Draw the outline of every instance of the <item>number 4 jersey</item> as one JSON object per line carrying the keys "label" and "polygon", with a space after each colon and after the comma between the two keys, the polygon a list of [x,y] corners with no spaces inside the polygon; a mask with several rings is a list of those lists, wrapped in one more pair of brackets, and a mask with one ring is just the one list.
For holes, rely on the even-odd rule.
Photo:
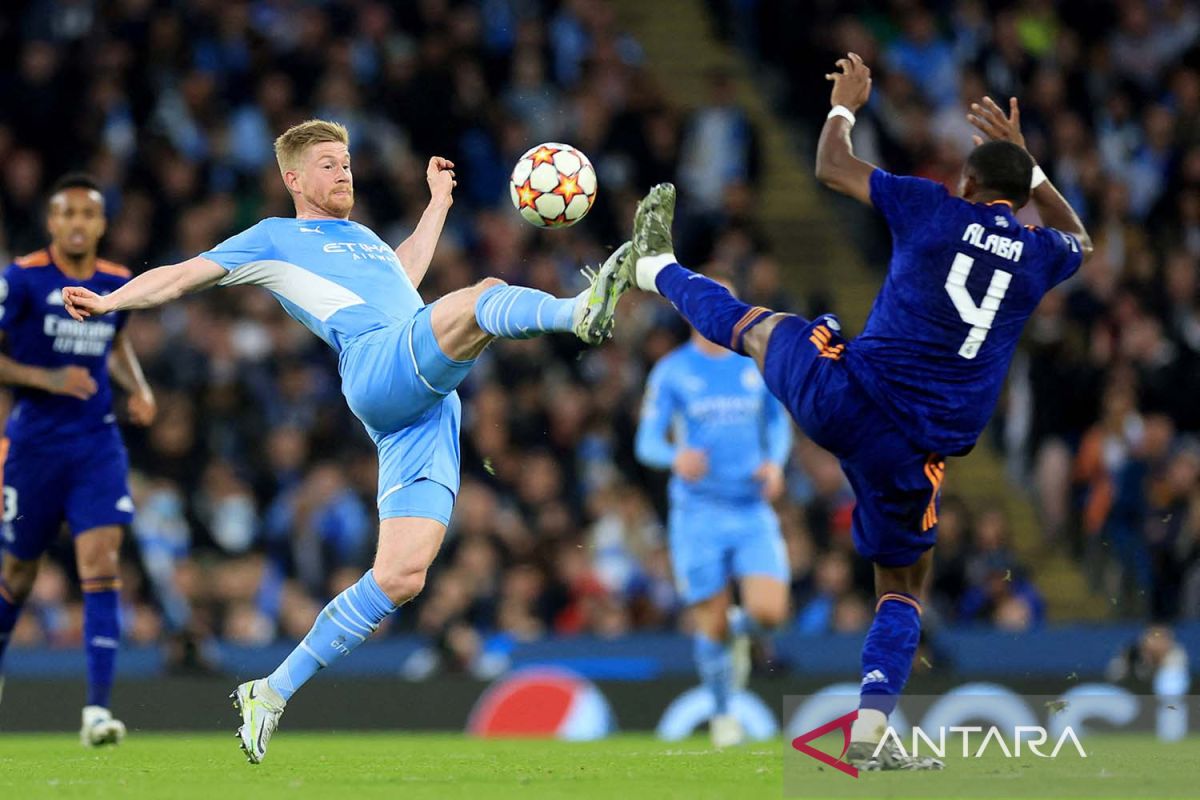
{"label": "number 4 jersey", "polygon": [[1077,271],[1083,257],[1077,238],[1056,230],[1021,226],[1008,203],[975,204],[953,196],[940,184],[920,178],[898,177],[877,168],[870,178],[872,204],[884,215],[893,235],[893,254],[885,283],[875,302],[865,329],[845,351],[846,362],[863,388],[915,445],[931,452],[957,456],[970,450],[991,416],[1024,325],[1048,291]]}

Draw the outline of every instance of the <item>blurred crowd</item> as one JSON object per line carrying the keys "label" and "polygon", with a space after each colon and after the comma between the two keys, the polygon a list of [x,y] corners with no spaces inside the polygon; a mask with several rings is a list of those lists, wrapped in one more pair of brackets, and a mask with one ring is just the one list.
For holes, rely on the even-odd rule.
{"label": "blurred crowd", "polygon": [[[421,292],[429,300],[490,275],[564,295],[579,291],[578,267],[597,263],[624,238],[636,199],[651,183],[673,179],[681,186],[678,250],[686,261],[727,276],[752,303],[805,312],[808,299],[789,296],[780,260],[763,242],[752,213],[761,167],[757,130],[739,107],[731,76],[714,72],[703,106],[688,109],[655,80],[604,0],[450,0],[307,2],[296,0],[13,0],[0,21],[0,251],[7,258],[42,247],[45,190],[65,169],[89,169],[103,184],[110,224],[101,252],[137,271],[189,257],[266,216],[293,213],[270,149],[275,133],[312,115],[338,119],[351,129],[359,220],[393,243],[405,238],[427,201],[423,164],[435,153],[456,161],[459,184],[447,229]],[[1038,315],[1006,412],[1004,441],[1036,483],[1048,539],[1065,538],[1076,527],[1094,541],[1145,549],[1148,579],[1169,568],[1181,587],[1195,571],[1196,455],[1187,436],[1200,414],[1178,391],[1200,343],[1195,266],[1200,234],[1200,152],[1185,149],[1200,128],[1200,78],[1180,64],[1194,10],[1173,4],[1172,45],[1144,46],[1124,22],[1096,38],[1046,3],[996,15],[968,1],[935,18],[916,2],[870,7],[856,21],[819,2],[806,30],[824,33],[811,49],[785,45],[769,15],[789,6],[763,0],[715,16],[792,84],[791,108],[801,120],[814,118],[827,52],[852,46],[878,66],[873,110],[856,129],[862,152],[898,170],[949,178],[962,156],[959,102],[990,87],[1026,97],[1030,146],[1090,222],[1101,255]],[[303,636],[321,606],[370,566],[376,534],[374,449],[340,396],[334,355],[259,290],[216,290],[132,318],[128,330],[159,398],[160,418],[147,430],[126,427],[138,510],[125,563],[124,631],[131,641],[264,643]],[[463,485],[445,545],[423,594],[390,621],[384,635],[418,632],[434,644],[411,669],[488,669],[516,644],[552,635],[687,629],[669,571],[663,523],[666,476],[639,468],[631,450],[648,367],[688,335],[669,306],[636,296],[625,302],[613,343],[589,350],[567,336],[492,345],[463,387]],[[793,572],[794,631],[862,631],[872,617],[871,567],[854,556],[849,534],[853,498],[833,458],[800,437],[788,470],[789,493],[779,508]],[[941,620],[1025,629],[1042,621],[1043,601],[1011,548],[1008,522],[999,507],[971,509],[946,497],[932,607]],[[569,141],[591,157],[599,174],[599,199],[586,221],[570,230],[543,233],[522,222],[508,203],[507,171],[525,149],[546,139]],[[80,614],[67,542],[61,541],[15,636],[21,644],[78,642]],[[1138,518],[1121,491],[1139,494]]]}
{"label": "blurred crowd", "polygon": [[[1076,277],[1048,296],[1029,326],[994,431],[994,442],[1007,453],[1013,479],[1031,489],[1047,547],[1067,547],[1080,559],[1096,595],[1112,599],[1122,611],[1167,620],[1200,616],[1200,234],[1200,5],[1192,0],[908,0],[837,2],[783,0],[737,3],[712,0],[724,33],[775,69],[784,104],[806,130],[816,131],[828,107],[822,77],[845,51],[859,52],[873,68],[874,94],[854,131],[857,152],[893,171],[929,177],[955,188],[960,166],[972,143],[966,111],[979,97],[1019,98],[1028,148],[1085,221],[1097,245],[1095,254]],[[803,10],[811,38],[797,46],[795,29],[779,22]],[[886,263],[886,230],[870,248],[874,263]],[[870,230],[869,217],[839,206],[851,225]]]}

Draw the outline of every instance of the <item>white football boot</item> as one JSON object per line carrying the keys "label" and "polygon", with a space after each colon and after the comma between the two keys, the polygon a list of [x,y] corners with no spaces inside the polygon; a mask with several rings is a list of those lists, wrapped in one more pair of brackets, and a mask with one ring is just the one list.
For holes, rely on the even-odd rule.
{"label": "white football boot", "polygon": [[99,706],[85,706],[82,710],[82,722],[80,732],[81,744],[86,747],[95,747],[119,744],[124,738],[126,734],[126,727],[123,722],[114,718],[109,709]]}
{"label": "white football boot", "polygon": [[728,713],[713,716],[710,720],[709,725],[710,735],[713,747],[719,749],[740,745],[746,740],[744,728],[735,715]]}
{"label": "white football boot", "polygon": [[234,707],[242,715],[242,724],[235,735],[239,738],[240,746],[251,764],[260,764],[265,757],[267,747],[287,703],[268,683],[266,679],[258,679],[241,684],[230,696]]}
{"label": "white football boot", "polygon": [[632,247],[631,243],[627,242],[614,251],[596,271],[586,267],[580,271],[589,281],[589,288],[577,296],[573,316],[573,331],[580,339],[589,344],[597,345],[611,337],[617,305],[621,296],[632,287],[632,270],[628,264]]}

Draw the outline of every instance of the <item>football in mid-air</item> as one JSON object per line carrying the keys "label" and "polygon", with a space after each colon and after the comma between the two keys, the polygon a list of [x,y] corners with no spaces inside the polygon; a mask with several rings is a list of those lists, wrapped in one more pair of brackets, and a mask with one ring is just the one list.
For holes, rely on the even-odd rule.
{"label": "football in mid-air", "polygon": [[553,228],[570,226],[582,219],[592,207],[597,191],[596,173],[589,159],[573,146],[548,141],[530,149],[518,161],[510,178],[510,192],[513,204],[525,220],[538,227]]}

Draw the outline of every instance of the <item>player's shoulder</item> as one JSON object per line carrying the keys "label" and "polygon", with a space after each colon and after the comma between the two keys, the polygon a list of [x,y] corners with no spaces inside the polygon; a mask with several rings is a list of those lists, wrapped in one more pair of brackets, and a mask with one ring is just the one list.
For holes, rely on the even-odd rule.
{"label": "player's shoulder", "polygon": [[132,271],[121,264],[104,259],[97,259],[96,266],[96,270],[98,274],[114,277],[124,280],[128,280],[132,278]]}
{"label": "player's shoulder", "polygon": [[50,267],[53,263],[52,257],[48,248],[44,248],[14,259],[13,266],[21,270],[26,270]]}

